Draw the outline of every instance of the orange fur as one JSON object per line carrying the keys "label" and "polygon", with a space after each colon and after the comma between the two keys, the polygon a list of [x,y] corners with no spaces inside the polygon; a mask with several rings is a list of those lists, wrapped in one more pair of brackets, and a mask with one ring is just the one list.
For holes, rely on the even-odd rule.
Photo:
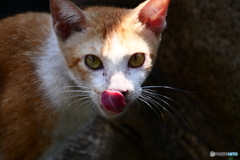
{"label": "orange fur", "polygon": [[36,50],[42,45],[42,41],[46,38],[49,31],[48,27],[46,27],[49,17],[47,14],[33,13],[28,13],[9,18],[0,22],[0,45],[1,43],[0,52],[0,77],[1,79],[0,92],[0,151],[1,159],[37,159],[43,152],[50,143],[50,140],[54,124],[54,120],[56,116],[54,111],[46,107],[49,102],[42,97],[43,93],[38,89],[39,81],[34,73],[36,65],[30,59],[38,56],[36,52],[42,52]]}

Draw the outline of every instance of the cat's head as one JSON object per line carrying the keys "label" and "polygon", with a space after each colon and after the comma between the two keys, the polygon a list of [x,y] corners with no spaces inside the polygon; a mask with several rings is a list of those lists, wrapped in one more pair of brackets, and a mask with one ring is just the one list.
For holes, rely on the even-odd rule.
{"label": "cat's head", "polygon": [[141,94],[141,86],[151,69],[157,53],[161,34],[166,25],[165,18],[166,17],[169,0],[149,0],[144,2],[134,9],[125,9],[106,7],[93,7],[83,11],[68,0],[51,0],[51,12],[53,20],[53,24],[54,30],[58,38],[60,47],[63,53],[67,63],[70,76],[78,86],[87,92],[100,111],[106,116],[113,116],[118,115],[123,112],[134,99]]}

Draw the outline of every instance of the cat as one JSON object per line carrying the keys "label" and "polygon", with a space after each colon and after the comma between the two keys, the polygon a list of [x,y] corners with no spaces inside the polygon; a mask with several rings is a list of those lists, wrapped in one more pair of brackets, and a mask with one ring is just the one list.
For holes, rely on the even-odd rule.
{"label": "cat", "polygon": [[23,13],[0,21],[0,128],[0,159],[6,160],[23,159],[48,159],[59,153],[61,144],[75,131],[85,126],[91,122],[98,113],[108,118],[119,116],[125,112],[129,105],[141,95],[142,90],[141,86],[151,69],[155,60],[162,32],[166,25],[166,16],[170,0],[148,0],[133,9],[126,9],[110,7],[92,7],[82,10],[69,0],[50,0],[50,14],[44,13]]}

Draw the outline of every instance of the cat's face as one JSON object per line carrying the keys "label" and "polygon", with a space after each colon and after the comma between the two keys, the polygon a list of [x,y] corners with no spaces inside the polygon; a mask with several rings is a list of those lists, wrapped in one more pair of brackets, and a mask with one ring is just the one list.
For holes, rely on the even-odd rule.
{"label": "cat's face", "polygon": [[[91,100],[104,115],[109,117],[118,115],[126,110],[127,106],[141,94],[141,86],[151,69],[156,56],[159,43],[160,34],[153,30],[157,28],[147,28],[145,24],[139,20],[139,11],[143,7],[133,10],[119,9],[113,8],[95,7],[81,12],[80,15],[82,27],[74,26],[74,31],[69,32],[66,39],[65,31],[64,33],[60,34],[62,26],[55,22],[55,31],[59,36],[59,42],[67,63],[70,77],[72,78],[79,87],[86,91]],[[71,29],[72,26],[67,26]],[[71,25],[74,25],[71,21]]]}

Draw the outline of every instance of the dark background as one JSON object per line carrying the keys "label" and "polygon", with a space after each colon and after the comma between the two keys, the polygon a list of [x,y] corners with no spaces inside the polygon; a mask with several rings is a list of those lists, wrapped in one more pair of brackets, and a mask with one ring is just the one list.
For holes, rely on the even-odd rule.
{"label": "dark background", "polygon": [[[61,154],[58,159],[105,160],[157,160],[161,159],[174,160],[213,160],[217,159],[230,160],[230,157],[217,157],[211,158],[209,155],[210,151],[221,152],[236,152],[240,153],[240,53],[240,0],[220,0],[216,1],[208,0],[172,0],[170,5],[167,19],[168,24],[162,36],[162,40],[155,68],[144,85],[163,85],[181,88],[188,91],[197,91],[199,92],[188,94],[170,90],[162,89],[156,90],[161,94],[168,96],[179,104],[167,100],[174,109],[172,109],[167,105],[162,104],[175,116],[176,122],[173,117],[162,110],[164,119],[165,128],[160,126],[164,123],[159,113],[160,118],[147,106],[144,107],[132,106],[124,116],[114,120],[107,120],[99,116],[91,126],[78,133],[76,137],[72,137]],[[9,0],[7,1],[0,1],[0,16],[1,18],[25,11],[48,11],[48,0]],[[111,0],[72,0],[80,6],[97,5],[111,5],[125,7],[136,7],[142,0],[123,1]],[[231,160],[237,160],[240,156],[231,158]]]}
{"label": "dark background", "polygon": [[0,18],[3,18],[8,17],[14,15],[18,13],[21,13],[29,11],[41,11],[48,12],[49,10],[49,4],[48,0],[13,0],[1,0],[0,3]]}

